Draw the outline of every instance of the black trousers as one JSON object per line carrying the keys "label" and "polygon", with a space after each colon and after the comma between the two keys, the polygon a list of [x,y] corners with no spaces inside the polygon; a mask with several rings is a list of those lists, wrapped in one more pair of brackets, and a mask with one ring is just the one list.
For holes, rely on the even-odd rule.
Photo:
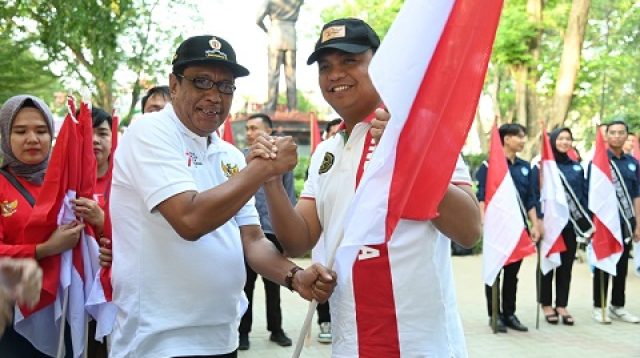
{"label": "black trousers", "polygon": [[556,290],[556,301],[555,303],[557,307],[567,307],[568,303],[569,292],[572,275],[572,270],[577,247],[576,234],[571,225],[567,225],[562,231],[562,235],[567,250],[560,254],[561,261],[561,265],[541,277],[540,296],[540,303],[544,306],[552,306],[552,283],[555,271],[555,276],[556,282],[555,286]]}
{"label": "black trousers", "polygon": [[[8,326],[0,340],[0,358],[49,358],[49,356],[39,351],[25,338],[14,329],[12,324]],[[67,323],[65,331],[65,358],[73,358],[73,350],[71,341],[70,328]]]}
{"label": "black trousers", "polygon": [[329,301],[325,302],[327,303],[318,304],[317,308],[318,320],[318,324],[324,323],[327,322],[331,322],[330,310]]}
{"label": "black trousers", "polygon": [[[516,298],[518,278],[517,277],[522,261],[522,260],[503,266],[502,273],[503,276],[502,289],[500,287],[500,273],[496,278],[498,290],[498,300],[497,305],[499,312],[498,311],[499,316],[506,317],[515,314],[516,308]],[[487,300],[488,316],[492,316],[492,287],[485,284],[485,293]]]}
{"label": "black trousers", "polygon": [[195,356],[191,356],[173,357],[176,358],[236,358],[237,356],[237,351],[234,351],[234,352],[226,354],[218,355]]}
{"label": "black trousers", "polygon": [[[282,319],[280,303],[280,285],[269,280],[263,277],[263,281],[265,289],[266,303],[266,307],[267,329],[271,332],[278,332],[282,330]],[[239,330],[239,334],[248,334],[251,330],[252,322],[253,294],[257,278],[257,274],[247,264],[246,267],[247,278],[244,290],[249,302],[248,308],[241,320]],[[275,235],[266,233],[266,237],[275,244],[279,251],[282,252],[282,249]]]}
{"label": "black trousers", "polygon": [[[629,256],[632,245],[631,241],[628,243],[624,244],[624,250],[616,266],[616,275],[612,279],[612,288],[611,305],[619,307],[623,307],[625,303],[626,275],[627,277]],[[604,298],[606,303],[608,290],[609,274],[596,268],[593,274],[593,297],[594,307],[602,307],[600,282],[601,272],[604,279]]]}

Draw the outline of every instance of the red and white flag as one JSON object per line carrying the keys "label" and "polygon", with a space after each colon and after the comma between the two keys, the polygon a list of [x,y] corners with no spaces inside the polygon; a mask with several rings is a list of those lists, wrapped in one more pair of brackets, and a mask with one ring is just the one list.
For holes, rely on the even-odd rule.
{"label": "red and white flag", "polygon": [[560,176],[560,172],[554,157],[548,135],[543,130],[543,142],[541,164],[542,181],[541,182],[541,198],[543,207],[544,219],[543,217],[544,235],[540,244],[541,256],[541,270],[544,275],[561,264],[560,253],[567,250],[561,233],[569,220],[569,210],[566,196]]}
{"label": "red and white flag", "polygon": [[596,228],[590,244],[593,255],[589,255],[592,265],[612,275],[616,276],[616,265],[620,258],[623,250],[623,245],[616,191],[613,183],[612,174],[605,142],[600,128],[596,128],[596,148],[590,169],[588,201],[588,208],[593,214],[593,221]]}
{"label": "red and white flag", "polygon": [[[111,333],[117,313],[117,307],[112,302],[111,266],[108,267],[99,267],[97,273],[95,274],[93,283],[85,304],[87,312],[96,320],[97,324],[96,334],[94,338],[101,342],[105,336]],[[114,111],[112,118],[112,145],[109,162],[109,168],[106,174],[107,178],[105,197],[104,214],[105,220],[103,230],[103,236],[111,240],[112,238],[112,229],[110,216],[109,203],[114,154],[117,147],[118,137],[119,119]],[[111,243],[107,248],[111,249]]]}
{"label": "red and white flag", "polygon": [[[25,242],[34,243],[41,243],[46,241],[59,225],[68,224],[76,220],[70,201],[76,197],[77,181],[77,173],[72,166],[79,161],[77,146],[78,142],[75,115],[75,106],[72,99],[68,99],[69,111],[62,126],[53,149],[41,192],[37,200],[24,231],[29,233],[25,238]],[[21,307],[15,311],[15,329],[32,343],[39,350],[51,356],[56,356],[60,342],[63,317],[66,313],[64,298],[67,294],[71,281],[72,254],[70,250],[59,255],[54,255],[41,259],[39,263],[43,270],[43,285],[39,304],[32,310],[27,310]]]}
{"label": "red and white flag", "polygon": [[[345,218],[344,239],[336,255],[336,270],[340,281],[351,275],[354,260],[361,245],[381,244],[390,239],[400,219],[427,220],[437,217],[437,208],[447,190],[459,155],[474,117],[502,7],[502,0],[454,0],[432,1],[407,0],[398,15],[373,59],[369,69],[374,83],[392,117],[367,167]],[[362,223],[380,223],[377,225],[362,225]]]}
{"label": "red and white flag", "polygon": [[485,208],[483,232],[483,274],[484,282],[488,285],[492,285],[503,266],[518,261],[531,254],[535,253],[535,247],[530,239],[522,213],[521,203],[514,183],[509,171],[504,151],[496,124],[492,129],[485,194]]}

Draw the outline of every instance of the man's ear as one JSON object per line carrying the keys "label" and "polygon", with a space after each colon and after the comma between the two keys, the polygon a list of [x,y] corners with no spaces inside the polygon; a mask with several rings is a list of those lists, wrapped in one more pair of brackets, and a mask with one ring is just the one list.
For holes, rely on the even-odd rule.
{"label": "man's ear", "polygon": [[169,81],[170,95],[171,96],[170,100],[173,100],[177,94],[178,80],[175,74],[171,73],[169,77]]}
{"label": "man's ear", "polygon": [[266,133],[267,135],[271,135],[273,131],[273,128],[266,128]]}

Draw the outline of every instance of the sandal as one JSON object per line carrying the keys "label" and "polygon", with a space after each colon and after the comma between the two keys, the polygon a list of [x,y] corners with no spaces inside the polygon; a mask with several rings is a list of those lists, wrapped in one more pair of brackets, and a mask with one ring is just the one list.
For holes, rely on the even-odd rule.
{"label": "sandal", "polygon": [[572,316],[568,314],[566,315],[562,315],[562,322],[564,325],[573,326],[574,324],[574,320]]}
{"label": "sandal", "polygon": [[545,320],[550,324],[556,325],[559,321],[559,317],[557,312],[554,308],[553,311],[553,312],[548,314],[544,314],[545,318]]}

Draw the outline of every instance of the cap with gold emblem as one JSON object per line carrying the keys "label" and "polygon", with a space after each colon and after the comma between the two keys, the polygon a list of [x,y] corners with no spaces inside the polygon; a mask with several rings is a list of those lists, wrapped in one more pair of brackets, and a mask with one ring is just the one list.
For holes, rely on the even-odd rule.
{"label": "cap with gold emblem", "polygon": [[236,60],[236,55],[231,45],[225,40],[219,37],[208,35],[201,35],[188,38],[180,44],[175,53],[172,62],[174,73],[181,73],[188,65],[205,64],[211,63],[214,64],[221,64],[227,66],[233,73],[235,77],[241,77],[246,76],[250,73],[246,68],[238,64]]}
{"label": "cap with gold emblem", "polygon": [[327,49],[336,49],[350,53],[361,53],[369,49],[376,50],[380,44],[380,39],[373,29],[366,23],[360,19],[352,18],[339,19],[334,20],[324,25],[320,37],[316,43],[314,51],[308,58],[307,63],[309,65],[318,60],[320,53]]}

